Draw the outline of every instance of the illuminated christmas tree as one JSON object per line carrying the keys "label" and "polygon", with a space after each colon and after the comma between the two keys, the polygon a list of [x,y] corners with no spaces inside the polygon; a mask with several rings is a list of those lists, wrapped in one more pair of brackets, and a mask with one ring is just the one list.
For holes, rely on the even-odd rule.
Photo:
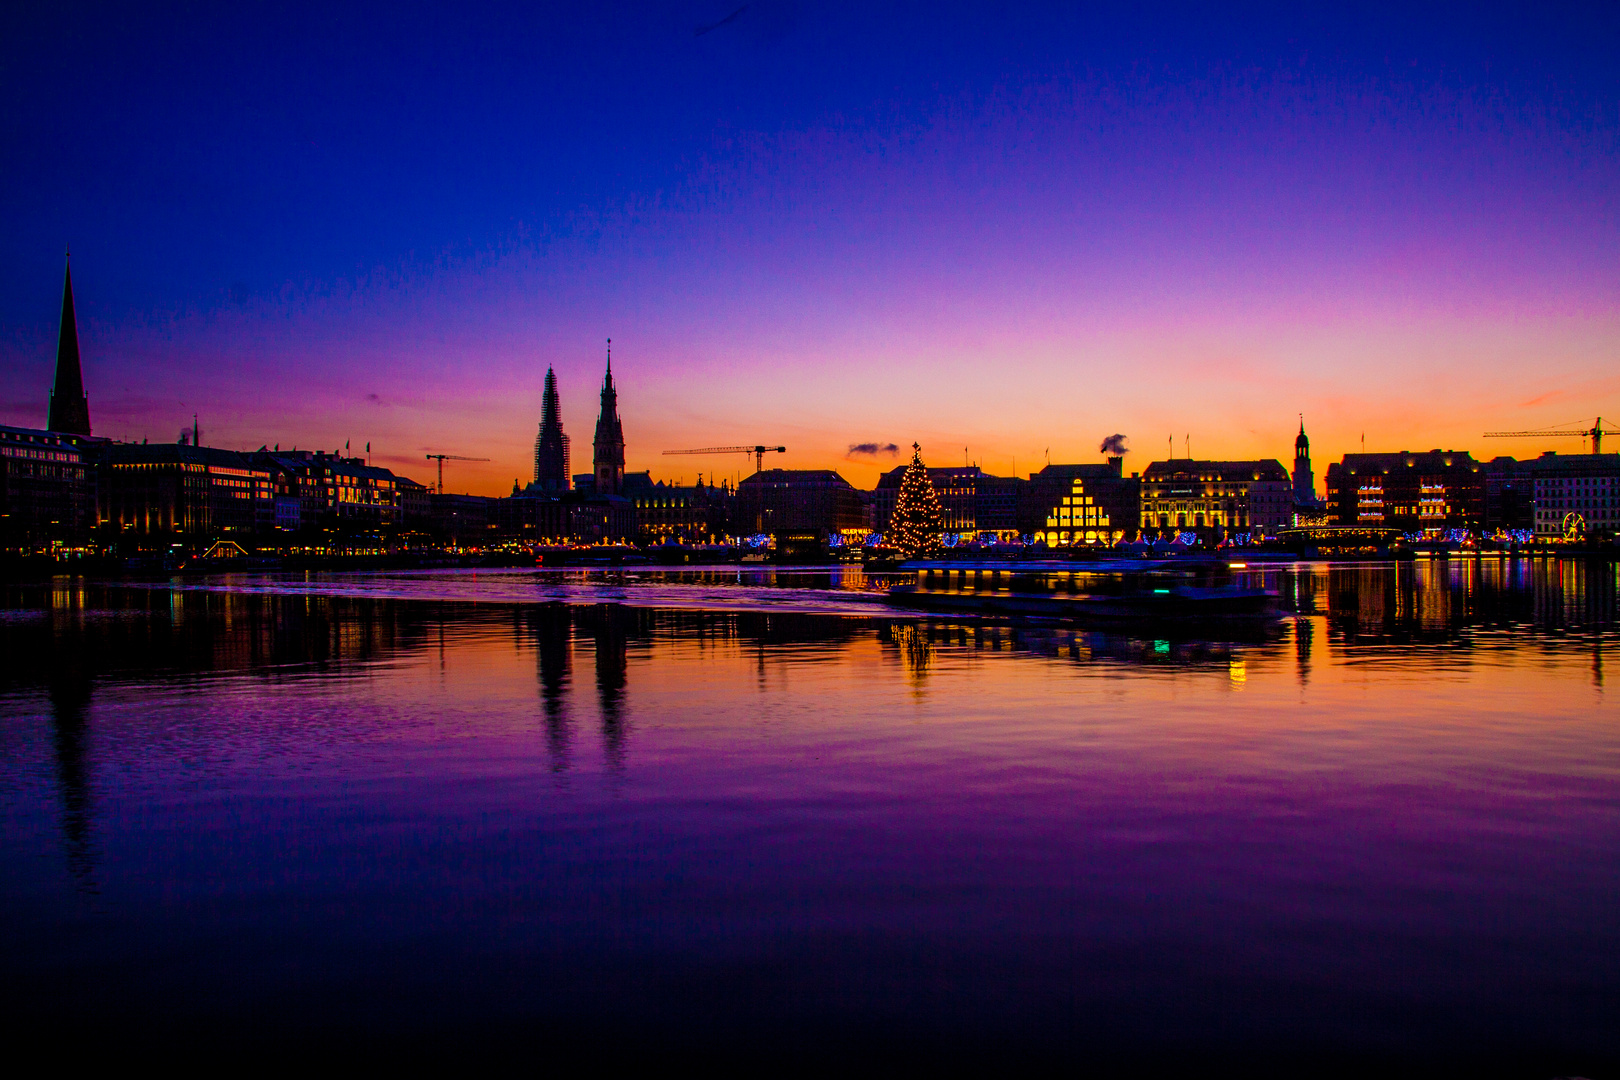
{"label": "illuminated christmas tree", "polygon": [[942,516],[937,496],[920,456],[920,446],[914,442],[914,457],[902,476],[896,505],[890,521],[887,539],[889,544],[910,558],[936,553],[941,547]]}

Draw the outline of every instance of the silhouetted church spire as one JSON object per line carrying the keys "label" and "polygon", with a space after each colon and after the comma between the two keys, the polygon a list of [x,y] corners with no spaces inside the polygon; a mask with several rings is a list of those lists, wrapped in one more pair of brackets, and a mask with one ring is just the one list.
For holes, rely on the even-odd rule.
{"label": "silhouetted church spire", "polygon": [[560,414],[560,402],[553,368],[548,368],[543,396],[541,421],[536,442],[534,484],[543,490],[568,491],[570,484],[570,453],[568,436],[563,432]]}
{"label": "silhouetted church spire", "polygon": [[91,431],[87,399],[84,391],[71,280],[70,264],[66,271],[54,382],[49,401],[47,429],[52,431],[89,436]]}
{"label": "silhouetted church spire", "polygon": [[606,375],[601,393],[601,410],[595,431],[593,458],[597,494],[623,495],[625,459],[622,426],[617,410],[617,399],[611,371],[611,339],[609,339]]}

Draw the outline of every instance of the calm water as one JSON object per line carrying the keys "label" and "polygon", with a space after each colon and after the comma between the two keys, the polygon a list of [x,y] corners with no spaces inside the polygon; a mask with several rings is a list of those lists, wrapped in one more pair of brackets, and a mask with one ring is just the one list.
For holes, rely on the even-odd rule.
{"label": "calm water", "polygon": [[1181,1061],[1284,1069],[1399,1065],[1528,1075],[1607,1074],[1620,1059],[1620,720],[1606,671],[1617,644],[1615,567],[1552,563],[1289,568],[1266,575],[1298,614],[1237,641],[1142,639],[1040,627],[893,618],[859,572],[440,573],[237,578],[116,587],[75,582],[3,590],[0,760],[6,1025],[16,1031],[301,1046],[311,1041],[416,1048],[592,1049],[606,1060],[692,1050],[796,1062],[807,1055],[1061,1057],[1122,1070]]}

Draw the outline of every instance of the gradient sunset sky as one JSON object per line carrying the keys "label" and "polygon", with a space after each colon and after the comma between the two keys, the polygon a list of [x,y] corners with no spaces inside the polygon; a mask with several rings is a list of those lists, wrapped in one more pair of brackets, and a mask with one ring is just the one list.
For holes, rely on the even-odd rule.
{"label": "gradient sunset sky", "polygon": [[1482,455],[1581,451],[1581,439],[1483,440],[1480,433],[1620,417],[1620,9],[1397,5],[1301,14],[1313,5],[885,5],[723,1],[655,6],[243,5],[132,10],[36,5],[1,16],[0,423],[43,426],[55,349],[64,248],[71,246],[87,390],[97,435],[171,442],[196,410],[208,445],[373,448],[373,460],[427,481],[429,451],[493,458],[447,468],[450,489],[500,495],[529,477],[545,367],[556,365],[576,471],[587,471],[606,338],[611,337],[630,468],[668,479],[747,475],[751,458],[661,458],[661,450],[763,441],[788,445],[781,466],[836,469],[862,487],[897,460],[849,455],[851,444],[922,442],[927,461],[1026,474],[1046,461],[1097,461],[1102,436],[1126,433],[1132,471],[1186,444],[1196,457],[1288,457],[1303,411],[1320,474],[1346,450],[1456,448]]}

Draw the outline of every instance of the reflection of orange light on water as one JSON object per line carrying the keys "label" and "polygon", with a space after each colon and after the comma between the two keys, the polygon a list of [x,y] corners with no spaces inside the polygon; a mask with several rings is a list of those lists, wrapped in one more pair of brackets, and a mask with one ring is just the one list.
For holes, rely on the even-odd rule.
{"label": "reflection of orange light on water", "polygon": [[1234,660],[1229,663],[1228,674],[1230,684],[1236,687],[1240,687],[1246,683],[1247,679],[1246,663],[1241,660]]}

